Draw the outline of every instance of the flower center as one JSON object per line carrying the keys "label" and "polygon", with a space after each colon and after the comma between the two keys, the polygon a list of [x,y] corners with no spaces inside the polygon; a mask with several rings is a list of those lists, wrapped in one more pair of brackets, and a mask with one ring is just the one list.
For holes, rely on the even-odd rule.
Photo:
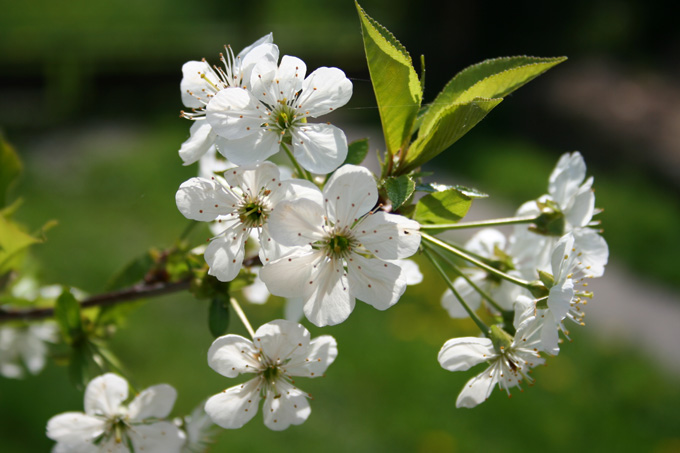
{"label": "flower center", "polygon": [[267,218],[268,211],[266,209],[258,199],[253,201],[247,201],[240,206],[239,211],[239,219],[244,226],[249,228],[258,227],[262,227]]}
{"label": "flower center", "polygon": [[262,375],[267,382],[271,384],[275,383],[276,381],[282,374],[278,366],[273,365],[268,367],[263,371]]}
{"label": "flower center", "polygon": [[329,237],[329,238],[326,244],[326,248],[329,255],[334,258],[343,258],[347,257],[352,250],[354,246],[356,241],[350,236],[344,232],[342,233],[337,233]]}

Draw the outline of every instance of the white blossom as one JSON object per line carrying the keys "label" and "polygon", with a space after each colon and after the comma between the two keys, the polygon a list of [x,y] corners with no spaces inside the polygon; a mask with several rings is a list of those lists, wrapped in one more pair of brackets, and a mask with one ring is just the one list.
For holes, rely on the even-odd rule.
{"label": "white blossom", "polygon": [[438,359],[441,366],[450,371],[465,371],[476,365],[487,362],[488,367],[467,382],[457,399],[456,406],[471,408],[487,400],[496,384],[510,396],[510,389],[516,386],[520,387],[523,382],[533,383],[533,378],[529,377],[530,369],[545,362],[539,353],[542,347],[541,334],[543,323],[538,322],[532,306],[530,309],[521,309],[515,324],[516,331],[513,338],[497,326],[492,326],[489,338],[464,337],[448,340],[439,351]]}
{"label": "white blossom", "polygon": [[169,415],[176,399],[176,392],[174,388],[166,384],[155,385],[141,392],[128,404],[123,404],[128,398],[128,384],[126,380],[112,373],[107,373],[92,380],[86,388],[84,402],[85,412],[68,412],[52,417],[47,423],[47,437],[58,442],[52,452],[57,453],[75,452],[82,453],[106,453],[110,452],[123,453],[135,452],[158,453],[179,453],[185,441],[185,434],[171,422],[163,420]]}
{"label": "white blossom", "polygon": [[46,362],[45,358],[48,352],[46,343],[56,343],[58,336],[58,330],[56,324],[51,322],[35,323],[25,326],[0,326],[0,376],[19,379],[25,376],[25,369],[35,376],[44,368]]}
{"label": "white blossom", "polygon": [[536,274],[531,269],[549,270],[551,252],[560,237],[567,233],[573,234],[577,247],[583,255],[580,260],[582,268],[587,268],[589,275],[596,277],[602,276],[608,257],[608,247],[606,242],[592,226],[592,219],[595,212],[595,197],[592,189],[593,177],[586,178],[586,165],[580,153],[576,152],[562,155],[549,178],[548,193],[537,200],[528,202],[521,206],[517,213],[520,217],[537,216],[546,209],[555,211],[555,216],[550,227],[551,231],[545,231],[539,234],[522,225],[516,226],[511,248],[518,260],[525,265],[521,268],[526,271],[525,278],[536,279]]}
{"label": "white blossom", "polygon": [[252,341],[238,335],[230,334],[217,338],[208,351],[208,363],[218,373],[231,378],[243,373],[256,374],[251,380],[230,388],[209,398],[204,409],[216,424],[228,429],[240,428],[254,417],[263,398],[263,423],[272,430],[283,430],[292,425],[299,425],[307,419],[311,411],[308,400],[310,396],[293,385],[293,377],[321,377],[337,355],[336,340],[326,335],[311,339],[308,331],[301,325],[287,320],[275,320],[258,328]]}
{"label": "white blossom", "polygon": [[220,53],[220,59],[224,67],[211,67],[205,59],[198,61],[190,61],[184,64],[182,69],[183,75],[180,85],[182,100],[185,106],[191,108],[193,112],[182,112],[182,116],[195,121],[190,130],[190,138],[184,142],[179,150],[179,154],[185,165],[194,163],[210,150],[214,150],[215,145],[219,146],[220,141],[210,125],[205,119],[205,108],[216,93],[229,87],[242,87],[249,82],[252,69],[258,61],[269,59],[276,63],[278,56],[278,48],[273,43],[273,37],[270,33],[244,49],[236,57],[229,46],[225,47],[226,55]]}
{"label": "white blossom", "polygon": [[263,161],[279,151],[282,145],[292,145],[292,153],[301,166],[314,173],[329,173],[344,162],[348,149],[345,134],[337,127],[324,123],[308,123],[307,118],[316,118],[345,105],[352,95],[352,84],[340,69],[324,67],[317,69],[305,78],[306,66],[301,59],[285,55],[278,67],[272,59],[261,60],[252,70],[249,90],[238,88],[228,88],[217,92],[206,108],[208,122],[216,134],[225,139],[218,144],[218,150],[231,161],[239,165],[247,165]]}
{"label": "white blossom", "polygon": [[265,265],[259,275],[273,294],[285,297],[301,297],[304,301],[304,313],[311,322],[318,326],[338,324],[346,319],[353,309],[356,297],[382,311],[396,303],[406,289],[406,274],[396,260],[408,257],[416,252],[420,243],[419,224],[400,215],[372,211],[378,199],[377,187],[372,175],[366,168],[346,164],[334,173],[324,188],[322,204],[310,199],[281,202],[270,219],[272,237],[283,245],[306,247]]}
{"label": "white blossom", "polygon": [[273,163],[264,162],[254,166],[232,168],[224,174],[226,185],[217,176],[210,179],[193,178],[183,183],[176,194],[176,202],[179,210],[187,218],[200,221],[211,221],[216,220],[221,227],[221,232],[211,240],[205,251],[204,256],[210,267],[209,273],[222,281],[231,281],[238,275],[243,261],[246,241],[253,230],[258,232],[260,243],[260,257],[263,262],[267,262],[269,254],[276,256],[282,252],[278,250],[269,233],[268,220],[276,204],[282,200],[302,196],[316,196],[318,190],[311,183],[301,180],[291,180],[281,181],[278,168]]}

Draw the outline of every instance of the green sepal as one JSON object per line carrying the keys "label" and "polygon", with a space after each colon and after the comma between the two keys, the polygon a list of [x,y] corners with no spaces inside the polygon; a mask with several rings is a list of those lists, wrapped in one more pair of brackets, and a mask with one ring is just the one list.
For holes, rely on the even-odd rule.
{"label": "green sepal", "polygon": [[444,191],[432,193],[421,198],[416,205],[414,220],[422,224],[455,223],[462,219],[467,213],[471,205],[471,198],[456,189],[448,189]]}
{"label": "green sepal", "polygon": [[0,208],[4,208],[8,202],[8,197],[10,189],[15,185],[22,171],[22,164],[17,153],[4,139],[0,134]]}
{"label": "green sepal", "polygon": [[408,145],[416,117],[420,108],[422,97],[421,83],[412,63],[411,57],[401,43],[386,29],[366,14],[359,4],[355,1],[360,20],[364,46],[370,75],[383,128],[388,154],[392,157],[401,148]]}
{"label": "green sepal", "polygon": [[546,288],[551,288],[555,285],[555,281],[553,275],[547,272],[540,270],[538,270],[539,278]]}
{"label": "green sepal", "polygon": [[386,191],[388,197],[392,203],[392,210],[398,210],[406,201],[410,199],[415,190],[416,185],[414,180],[408,175],[402,175],[398,177],[390,177],[385,180],[383,185]]}
{"label": "green sepal", "polygon": [[541,281],[537,280],[536,281],[532,281],[527,289],[528,289],[534,298],[539,299],[549,296],[549,287]]}
{"label": "green sepal", "polygon": [[210,303],[208,321],[210,332],[215,338],[223,335],[227,332],[230,318],[229,296],[227,295],[226,299],[224,296],[214,298]]}
{"label": "green sepal", "polygon": [[73,345],[80,342],[84,337],[83,325],[81,315],[80,305],[68,288],[63,288],[61,295],[56,299],[54,315],[63,337],[66,344]]}
{"label": "green sepal", "polygon": [[501,353],[510,349],[514,340],[512,336],[511,336],[500,327],[496,325],[491,325],[489,332],[489,337],[491,340],[496,351],[496,352]]}
{"label": "green sepal", "polygon": [[368,138],[365,138],[354,141],[348,145],[348,153],[343,165],[347,164],[356,165],[360,165],[365,158],[369,150],[369,145]]}

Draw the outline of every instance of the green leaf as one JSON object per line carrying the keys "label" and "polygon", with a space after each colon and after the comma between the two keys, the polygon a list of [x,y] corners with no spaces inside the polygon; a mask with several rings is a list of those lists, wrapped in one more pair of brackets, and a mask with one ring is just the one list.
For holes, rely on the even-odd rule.
{"label": "green leaf", "polygon": [[85,388],[90,379],[90,371],[89,373],[90,365],[93,361],[89,349],[85,343],[80,343],[71,349],[71,353],[69,361],[68,371],[69,377],[73,385],[79,389]]}
{"label": "green leaf", "polygon": [[55,317],[66,343],[72,345],[80,342],[84,335],[80,311],[80,305],[67,288],[65,288],[62,293],[56,301],[55,308]]}
{"label": "green leaf", "polygon": [[429,193],[440,192],[451,189],[455,189],[459,191],[463,194],[473,199],[478,198],[487,198],[489,195],[474,188],[470,188],[465,186],[459,185],[448,185],[433,183],[426,183],[424,184],[417,184],[415,190],[418,191],[425,192]]}
{"label": "green leaf", "polygon": [[16,182],[22,170],[22,164],[15,150],[0,136],[0,209],[7,205],[8,197],[8,193],[10,189]]}
{"label": "green leaf", "polygon": [[211,302],[209,309],[209,316],[208,321],[210,332],[215,337],[223,336],[227,331],[229,323],[230,315],[228,298],[220,297],[215,297]]}
{"label": "green leaf", "polygon": [[357,140],[349,144],[348,149],[348,153],[343,165],[345,164],[360,165],[365,158],[369,150],[368,138]]}
{"label": "green leaf", "polygon": [[500,103],[503,99],[485,99],[478,98],[463,104],[454,104],[445,109],[439,111],[434,125],[428,128],[421,127],[417,138],[412,144],[407,155],[399,169],[400,174],[406,173],[422,165],[436,156],[454,143],[471,129],[480,121],[496,106]]}
{"label": "green leaf", "polygon": [[422,91],[419,78],[412,64],[411,57],[399,41],[386,29],[366,14],[362,8],[356,3],[361,23],[364,46],[370,75],[375,94],[388,152],[392,156],[403,146],[407,145],[410,139],[412,128],[422,100]]}
{"label": "green leaf", "polygon": [[0,215],[0,273],[3,273],[15,266],[16,262],[13,262],[13,258],[18,257],[19,253],[28,247],[41,241],[22,230],[17,224],[10,221]]}
{"label": "green leaf", "polygon": [[415,190],[415,181],[408,175],[403,175],[398,177],[390,177],[385,180],[384,185],[388,197],[392,203],[392,209],[395,210],[402,206],[412,195]]}
{"label": "green leaf", "polygon": [[467,196],[455,189],[449,189],[444,191],[432,193],[421,198],[417,203],[414,218],[417,221],[422,224],[455,223],[462,219],[467,213],[471,205],[471,198]]}
{"label": "green leaf", "polygon": [[457,74],[445,87],[435,100],[423,120],[421,128],[427,134],[436,121],[440,112],[453,104],[463,104],[471,101],[476,98],[482,98],[491,99],[504,97],[554,66],[566,60],[566,57],[545,58],[521,56],[514,56],[487,60],[467,68]]}

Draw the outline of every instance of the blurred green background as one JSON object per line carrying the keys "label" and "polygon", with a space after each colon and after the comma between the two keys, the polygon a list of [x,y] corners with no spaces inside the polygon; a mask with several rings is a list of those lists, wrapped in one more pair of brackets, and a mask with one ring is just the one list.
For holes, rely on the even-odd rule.
{"label": "blurred green background", "polygon": [[[355,96],[329,120],[344,127],[351,138],[369,136],[373,150],[382,147],[377,113],[365,64],[356,13],[352,1],[185,2],[177,0],[40,2],[3,2],[0,18],[0,128],[22,155],[26,170],[17,192],[25,201],[17,216],[33,230],[51,218],[59,221],[45,244],[33,249],[43,282],[76,286],[96,294],[111,275],[151,246],[169,247],[187,223],[175,208],[174,193],[181,182],[196,174],[196,167],[182,167],[176,151],[188,134],[188,121],[179,119],[181,64],[204,56],[214,63],[223,44],[231,43],[236,51],[272,30],[282,53],[302,57],[310,69],[323,65],[340,67],[354,80]],[[571,59],[510,96],[491,115],[433,164],[433,168],[449,170],[452,180],[476,187],[513,206],[544,193],[549,174],[560,153],[577,149],[583,153],[594,181],[612,261],[633,270],[639,279],[676,290],[680,285],[676,262],[680,252],[680,177],[679,76],[680,32],[661,2],[577,1],[564,4],[504,3],[364,0],[363,8],[398,37],[414,57],[426,54],[426,102],[458,71],[483,59],[509,55],[567,56]],[[435,355],[446,339],[477,332],[471,322],[452,322],[438,304],[444,286],[430,274],[427,280],[384,314],[361,303],[346,323],[325,329],[310,328],[313,336],[329,333],[339,341],[340,355],[324,378],[297,382],[315,396],[309,421],[282,433],[269,432],[257,417],[242,430],[223,432],[212,451],[476,451],[498,449],[509,451],[680,451],[679,378],[621,337],[605,338],[590,329],[579,329],[557,358],[535,371],[536,386],[509,399],[498,393],[475,410],[454,409],[456,396],[471,373],[450,373],[440,368]],[[211,338],[207,328],[207,304],[182,294],[142,304],[111,343],[141,388],[165,381],[179,390],[175,414],[187,413],[201,400],[237,382],[219,376],[207,367],[205,357]],[[61,411],[82,410],[82,395],[69,384],[64,368],[52,364],[39,376],[20,381],[0,380],[0,451],[5,452],[48,452],[52,443],[43,434],[47,419]],[[281,315],[282,305],[275,301],[263,307],[244,306],[256,326]],[[599,292],[594,303],[616,303]],[[235,318],[230,330],[244,333]]]}

